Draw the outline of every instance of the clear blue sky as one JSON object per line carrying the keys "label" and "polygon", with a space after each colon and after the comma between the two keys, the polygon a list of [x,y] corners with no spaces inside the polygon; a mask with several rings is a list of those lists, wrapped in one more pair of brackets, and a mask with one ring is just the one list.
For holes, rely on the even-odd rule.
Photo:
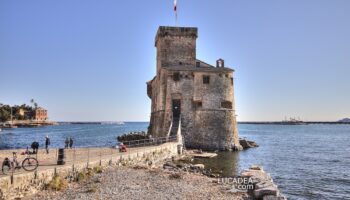
{"label": "clear blue sky", "polygon": [[[159,25],[175,25],[172,8],[173,0],[152,0],[148,1],[132,0],[61,0],[57,1],[37,0],[1,0],[0,5],[0,102],[8,104],[17,104],[28,103],[32,97],[42,106],[49,110],[49,115],[52,120],[68,120],[88,121],[103,120],[148,121],[150,113],[150,101],[146,93],[146,82],[155,76],[155,58],[154,37]],[[218,57],[224,58],[227,65],[235,69],[236,108],[239,120],[280,120],[287,116],[298,116],[305,120],[335,120],[345,117],[350,117],[350,0],[345,0],[178,0],[179,26],[195,26],[199,28],[199,37],[197,41],[197,57],[213,65]]]}

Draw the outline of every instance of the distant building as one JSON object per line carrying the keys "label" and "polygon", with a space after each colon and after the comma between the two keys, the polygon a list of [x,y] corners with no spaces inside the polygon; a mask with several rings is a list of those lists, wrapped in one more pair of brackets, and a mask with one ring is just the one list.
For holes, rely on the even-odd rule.
{"label": "distant building", "polygon": [[41,121],[46,121],[48,118],[47,110],[44,109],[40,107],[36,108],[35,111],[34,120]]}
{"label": "distant building", "polygon": [[151,114],[149,133],[156,137],[160,137],[176,135],[179,127],[185,140],[186,147],[194,148],[218,150],[229,150],[233,147],[240,149],[235,111],[234,90],[234,78],[233,74],[234,70],[225,66],[223,59],[218,59],[215,67],[196,58],[196,40],[198,35],[197,28],[179,27],[159,27],[155,41],[155,46],[157,49],[157,74],[151,81],[147,82],[147,92],[152,101]]}
{"label": "distant building", "polygon": [[26,111],[22,108],[20,108],[18,112],[19,115],[23,117],[24,116]]}

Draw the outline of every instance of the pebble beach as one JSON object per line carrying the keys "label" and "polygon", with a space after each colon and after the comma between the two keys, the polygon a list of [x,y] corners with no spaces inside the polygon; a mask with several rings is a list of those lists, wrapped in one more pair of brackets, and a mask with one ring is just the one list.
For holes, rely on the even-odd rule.
{"label": "pebble beach", "polygon": [[211,178],[202,175],[189,173],[178,173],[178,175],[173,175],[174,173],[159,168],[153,169],[140,169],[124,167],[118,168],[109,167],[102,174],[96,174],[87,180],[81,183],[70,184],[68,188],[64,191],[58,191],[60,192],[49,190],[43,191],[31,197],[26,198],[26,200],[41,200],[45,199],[56,200],[68,200],[77,199],[81,200],[90,199],[143,199],[147,200],[160,199],[226,199],[230,200],[235,199],[239,200],[247,198],[246,194],[233,194],[229,192],[229,188],[218,184]]}

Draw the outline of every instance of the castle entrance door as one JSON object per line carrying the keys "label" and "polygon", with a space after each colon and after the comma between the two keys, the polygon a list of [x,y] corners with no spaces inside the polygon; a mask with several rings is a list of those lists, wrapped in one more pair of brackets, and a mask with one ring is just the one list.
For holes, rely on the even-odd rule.
{"label": "castle entrance door", "polygon": [[178,119],[180,117],[181,111],[181,100],[179,99],[173,99],[172,101],[172,105],[173,119]]}

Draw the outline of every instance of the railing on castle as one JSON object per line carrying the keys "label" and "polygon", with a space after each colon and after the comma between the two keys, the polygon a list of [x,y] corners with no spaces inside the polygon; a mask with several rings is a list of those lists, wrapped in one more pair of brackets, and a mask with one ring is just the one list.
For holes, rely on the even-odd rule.
{"label": "railing on castle", "polygon": [[125,141],[122,143],[129,147],[137,147],[157,145],[169,142],[176,142],[177,140],[177,136],[172,136],[170,137],[161,137],[145,139],[137,140],[127,141]]}

